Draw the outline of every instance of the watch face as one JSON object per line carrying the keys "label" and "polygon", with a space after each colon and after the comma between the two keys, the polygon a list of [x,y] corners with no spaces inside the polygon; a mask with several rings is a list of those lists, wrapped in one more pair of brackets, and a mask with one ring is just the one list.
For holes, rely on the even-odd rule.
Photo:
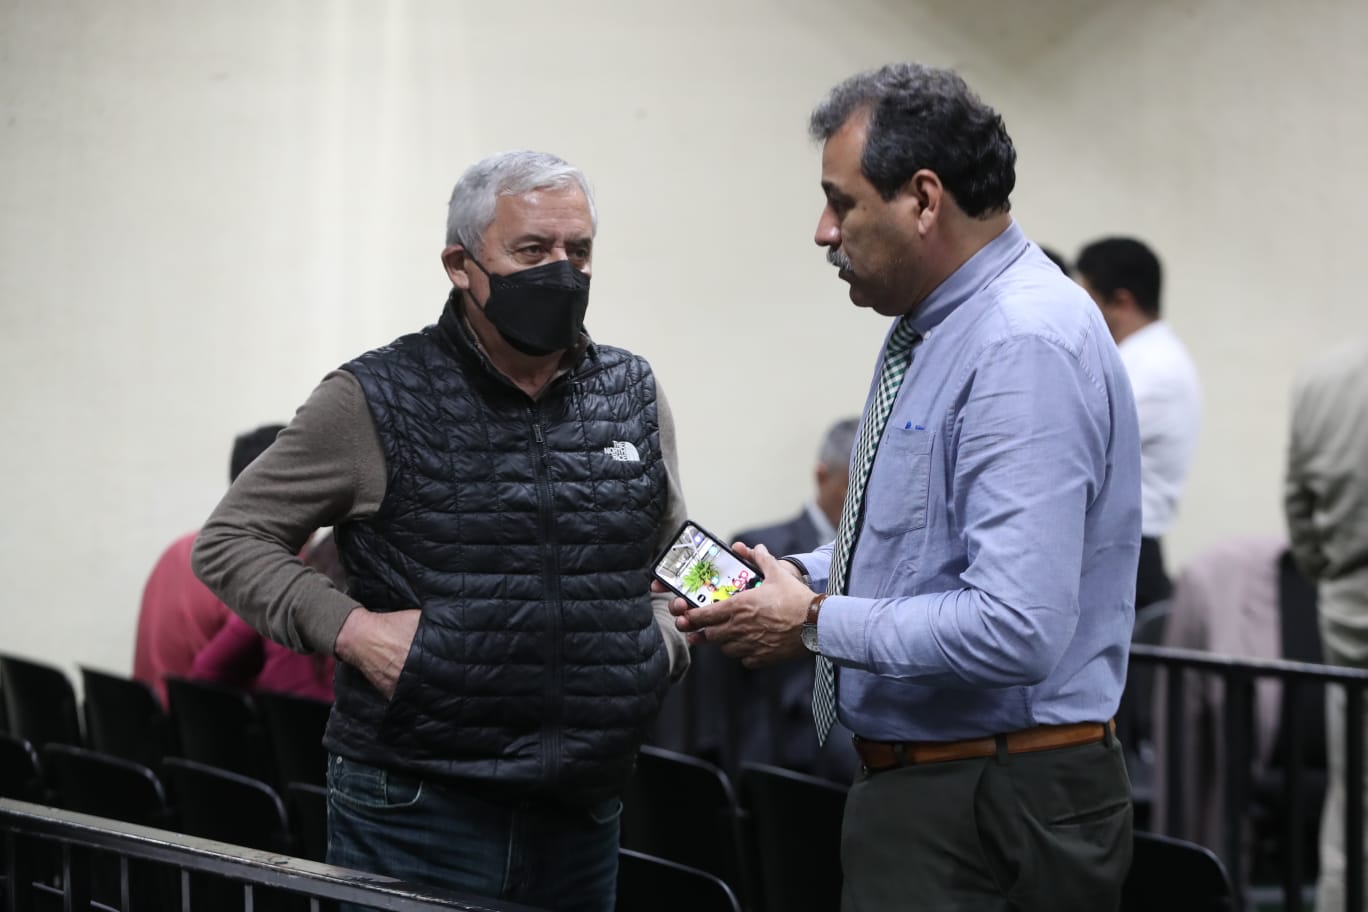
{"label": "watch face", "polygon": [[815,653],[819,652],[818,643],[818,627],[814,624],[805,624],[801,629],[801,640],[804,646],[810,651]]}

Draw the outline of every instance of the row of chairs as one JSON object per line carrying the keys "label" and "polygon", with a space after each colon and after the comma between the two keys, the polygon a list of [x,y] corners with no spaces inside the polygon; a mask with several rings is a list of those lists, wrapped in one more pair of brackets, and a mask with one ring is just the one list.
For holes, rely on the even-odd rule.
{"label": "row of chairs", "polygon": [[[34,772],[3,776],[10,783],[26,781],[48,789],[71,809],[153,826],[178,819],[185,832],[275,852],[297,847],[305,857],[323,858],[326,826],[325,755],[321,743],[328,705],[285,695],[246,693],[202,682],[168,678],[169,715],[149,688],[131,679],[83,668],[85,734],[82,738],[74,692],[61,670],[6,655],[0,658],[0,683],[10,731],[34,744],[26,749]],[[717,883],[706,885],[720,905],[696,908],[742,908],[755,912],[800,908],[837,908],[840,894],[839,838],[846,786],[772,766],[746,764],[735,787],[721,769],[696,758],[649,746],[642,749],[635,774],[624,797],[623,849],[644,857],[659,858]],[[218,800],[228,802],[197,826],[179,807],[185,778],[204,771],[216,768]],[[112,795],[143,796],[142,810],[109,804]],[[106,783],[73,800],[73,781]],[[242,821],[247,808],[251,828],[228,829],[230,820]],[[169,796],[158,774],[172,782]],[[630,865],[623,881],[631,885]]]}
{"label": "row of chairs", "polygon": [[[327,794],[323,787],[292,782],[283,801],[267,783],[179,758],[164,758],[161,775],[137,763],[58,743],[47,744],[39,754],[26,741],[0,734],[0,794],[138,825],[149,826],[267,851],[325,861]],[[623,848],[619,867],[618,910],[627,912],[741,912],[740,900],[726,882],[699,869]],[[179,883],[168,873],[144,865],[133,872],[130,888],[135,908],[179,908]],[[201,877],[190,880],[195,909],[240,909],[240,889]],[[92,896],[112,899],[118,895],[118,873],[114,859],[107,859],[103,868],[97,867]],[[268,894],[258,905],[271,909],[304,908],[294,897]]]}
{"label": "row of chairs", "polygon": [[[132,761],[53,741],[38,750],[22,738],[0,733],[0,796],[48,805],[134,825],[151,827],[274,853],[295,855],[323,862],[326,850],[326,789],[312,784],[291,783],[282,797],[269,783],[179,757],[164,757],[157,771]],[[151,865],[137,865],[130,883],[135,908],[180,908],[180,884],[173,871]],[[200,876],[192,879],[193,909],[236,909],[242,891],[231,884]],[[117,858],[103,857],[93,870],[92,897],[116,900],[121,890]],[[266,902],[267,909],[298,906],[292,898],[278,897]],[[60,880],[54,861],[47,880]]]}
{"label": "row of chairs", "polygon": [[[649,745],[641,749],[636,770],[623,797],[622,846],[708,872],[731,886],[745,908],[757,912],[803,908],[838,908],[840,892],[839,838],[846,788],[840,784],[773,766],[750,763],[743,765],[736,788],[723,769],[700,759]],[[812,859],[830,859],[828,864],[814,864]]]}
{"label": "row of chairs", "polygon": [[268,783],[184,758],[164,757],[160,772],[128,760],[56,742],[37,750],[29,742],[11,735],[0,735],[0,795],[139,825],[153,827],[258,849],[323,860],[326,848],[326,788],[306,783],[290,783],[285,792],[288,802]]}
{"label": "row of chairs", "polygon": [[246,692],[208,682],[175,677],[166,678],[169,707],[165,710],[152,688],[129,677],[84,667],[80,671],[84,700],[78,702],[73,684],[61,668],[13,656],[0,656],[0,693],[5,711],[0,730],[24,739],[39,749],[51,743],[85,747],[159,771],[165,757],[178,756],[265,781],[282,791],[292,782],[324,785],[327,758],[321,743],[330,708],[327,702],[282,693]]}

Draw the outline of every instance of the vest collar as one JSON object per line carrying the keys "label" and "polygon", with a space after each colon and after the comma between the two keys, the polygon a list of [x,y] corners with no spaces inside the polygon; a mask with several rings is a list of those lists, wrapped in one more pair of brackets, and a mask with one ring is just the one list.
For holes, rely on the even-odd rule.
{"label": "vest collar", "polygon": [[[464,301],[460,289],[453,287],[437,323],[437,336],[456,356],[477,361],[490,373],[511,386],[513,382],[494,365],[478,338],[464,313]],[[598,352],[589,334],[584,330],[576,346],[566,351],[552,384],[557,382],[568,373],[581,372],[588,367],[598,363]]]}

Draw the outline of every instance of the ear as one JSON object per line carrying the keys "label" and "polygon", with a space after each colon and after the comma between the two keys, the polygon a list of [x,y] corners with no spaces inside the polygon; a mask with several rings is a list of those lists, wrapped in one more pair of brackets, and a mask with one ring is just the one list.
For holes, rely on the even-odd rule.
{"label": "ear", "polygon": [[816,467],[815,474],[816,483],[819,487],[824,485],[831,473],[827,466],[823,463],[819,462]]}
{"label": "ear", "polygon": [[928,169],[921,169],[912,175],[900,190],[896,201],[907,209],[908,214],[919,234],[925,236],[941,217],[947,196],[939,177],[935,172]]}
{"label": "ear", "polygon": [[466,256],[464,247],[458,243],[445,248],[440,256],[446,272],[452,283],[457,289],[466,290],[470,289],[470,278],[467,272]]}
{"label": "ear", "polygon": [[1117,288],[1109,297],[1106,303],[1110,307],[1119,310],[1130,312],[1139,312],[1139,306],[1132,291],[1126,288]]}

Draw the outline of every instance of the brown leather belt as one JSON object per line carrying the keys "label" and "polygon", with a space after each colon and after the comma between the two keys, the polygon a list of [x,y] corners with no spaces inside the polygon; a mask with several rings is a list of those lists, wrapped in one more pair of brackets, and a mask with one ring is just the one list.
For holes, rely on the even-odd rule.
{"label": "brown leather belt", "polygon": [[948,742],[917,741],[913,742],[885,742],[866,740],[857,735],[853,736],[853,744],[866,770],[876,772],[908,765],[934,763],[994,756],[998,751],[998,740],[1004,741],[1006,753],[1033,752],[1086,744],[1103,740],[1108,729],[1114,732],[1116,723],[1112,719],[1105,726],[1101,723],[1081,723],[1062,725],[1043,725],[1002,735]]}

